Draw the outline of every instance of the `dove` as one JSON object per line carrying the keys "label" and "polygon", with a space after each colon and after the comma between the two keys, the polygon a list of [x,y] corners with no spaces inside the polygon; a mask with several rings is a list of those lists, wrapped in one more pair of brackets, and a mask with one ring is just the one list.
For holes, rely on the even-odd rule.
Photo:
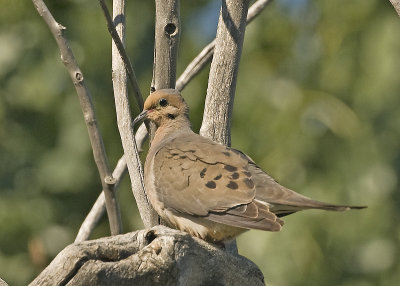
{"label": "dove", "polygon": [[173,89],[163,89],[154,92],[148,96],[144,104],[144,109],[134,120],[134,124],[145,119],[154,122],[157,128],[146,158],[144,169],[144,181],[146,193],[150,202],[157,213],[170,227],[175,228],[207,241],[217,243],[229,240],[250,229],[255,229],[267,231],[280,231],[283,225],[282,217],[305,209],[318,209],[334,211],[340,211],[365,208],[361,206],[336,205],[317,201],[297,193],[281,185],[259,167],[252,159],[242,152],[215,142],[192,131],[188,115],[189,109],[180,93]]}

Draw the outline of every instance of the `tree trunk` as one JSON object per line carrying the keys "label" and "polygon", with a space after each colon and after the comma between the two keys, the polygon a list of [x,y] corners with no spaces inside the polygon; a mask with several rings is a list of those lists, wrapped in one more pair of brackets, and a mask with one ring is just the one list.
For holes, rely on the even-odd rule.
{"label": "tree trunk", "polygon": [[264,279],[261,272],[254,263],[241,256],[231,254],[215,246],[193,237],[186,233],[173,230],[163,226],[157,226],[149,230],[142,230],[126,234],[68,245],[37,278],[30,284],[31,286],[42,285],[264,285]]}

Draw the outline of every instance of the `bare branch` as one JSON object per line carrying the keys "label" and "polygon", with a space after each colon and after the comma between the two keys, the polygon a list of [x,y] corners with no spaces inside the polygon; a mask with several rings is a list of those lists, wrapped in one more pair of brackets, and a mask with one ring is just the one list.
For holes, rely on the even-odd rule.
{"label": "bare branch", "polygon": [[126,69],[130,83],[133,89],[135,94],[135,98],[140,110],[144,109],[143,108],[143,99],[136,77],[132,64],[128,56],[123,43],[115,27],[122,23],[125,19],[124,20],[124,15],[114,15],[115,22],[114,24],[111,17],[108,9],[104,1],[105,0],[99,0],[99,3],[102,9],[107,22],[107,26],[110,33],[113,39],[113,42],[118,50],[120,55],[122,59],[122,62]]}
{"label": "bare branch", "polygon": [[177,57],[180,35],[180,27],[179,0],[155,0],[156,8],[155,39],[154,54],[153,77],[151,87],[151,91],[167,88],[175,88],[176,78],[176,67]]}
{"label": "bare branch", "polygon": [[[157,224],[158,222],[158,217],[149,202],[146,195],[143,178],[143,171],[138,152],[134,132],[126,83],[126,70],[122,59],[116,46],[113,41],[112,48],[112,60],[113,80],[115,104],[116,110],[118,127],[126,159],[132,186],[132,190],[143,222],[145,227],[148,228]],[[114,20],[117,16],[120,20],[116,28],[120,38],[124,39],[125,11],[125,0],[114,0],[113,8]],[[100,0],[100,3],[104,1]]]}
{"label": "bare branch", "polygon": [[59,47],[61,54],[61,58],[74,84],[80,103],[89,135],[94,157],[100,177],[102,186],[105,196],[107,211],[112,235],[120,234],[122,231],[122,226],[118,203],[112,188],[114,183],[105,151],[101,134],[97,124],[97,121],[90,93],[85,83],[82,72],[77,64],[73,54],[63,33],[66,28],[56,22],[54,18],[42,0],[32,0],[35,7],[48,26],[54,37]]}
{"label": "bare branch", "polygon": [[[215,43],[215,39],[207,45],[192,61],[186,68],[182,75],[178,79],[176,85],[176,89],[180,91],[207,65],[212,58],[214,51]],[[260,14],[267,5],[273,1],[271,0],[258,0],[250,7],[248,13],[246,23],[247,21],[247,25],[256,17]]]}
{"label": "bare branch", "polygon": [[212,139],[217,142],[230,146],[230,127],[237,75],[246,25],[246,19],[248,8],[249,0],[223,0],[219,20],[215,45],[215,53],[211,65],[206,99],[202,125],[200,131],[201,135]]}
{"label": "bare branch", "polygon": [[391,3],[394,8],[399,16],[400,16],[400,0],[390,0]]}

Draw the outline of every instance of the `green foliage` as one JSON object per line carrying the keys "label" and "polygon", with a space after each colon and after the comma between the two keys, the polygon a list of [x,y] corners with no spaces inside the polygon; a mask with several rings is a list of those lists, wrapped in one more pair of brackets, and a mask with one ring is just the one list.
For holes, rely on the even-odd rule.
{"label": "green foliage", "polygon": [[[398,175],[400,171],[400,80],[400,21],[388,1],[370,0],[347,1],[343,0],[298,0],[294,1],[275,1],[247,28],[238,81],[232,130],[233,146],[246,152],[262,167],[283,184],[301,193],[323,201],[368,205],[369,209],[338,214],[319,211],[308,211],[285,218],[286,225],[280,233],[249,231],[238,239],[240,253],[250,258],[262,269],[268,285],[396,285],[400,279],[399,243],[400,239],[399,207],[400,201]],[[81,223],[101,189],[86,130],[74,88],[59,58],[58,49],[48,29],[33,7],[21,1],[0,0],[0,153],[0,276],[12,285],[24,285],[39,273],[60,250],[73,241]],[[113,106],[110,59],[110,40],[103,17],[96,1],[47,1],[56,19],[67,28],[67,35],[92,94],[110,161],[113,167],[122,153]],[[154,5],[153,1],[136,1],[128,4],[127,46],[144,95],[149,89],[152,73]],[[178,73],[182,71],[188,63],[214,35],[218,5],[215,1],[181,1],[182,33]],[[199,129],[206,90],[208,71],[203,71],[183,92],[191,108],[191,117],[195,130]],[[128,180],[124,180],[119,193],[125,231],[142,228]],[[105,218],[94,233],[93,238],[109,234]]]}

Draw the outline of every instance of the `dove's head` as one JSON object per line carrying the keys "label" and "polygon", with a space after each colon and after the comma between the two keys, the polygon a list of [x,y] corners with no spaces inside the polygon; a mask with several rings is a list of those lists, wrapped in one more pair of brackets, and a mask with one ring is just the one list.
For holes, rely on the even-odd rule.
{"label": "dove's head", "polygon": [[135,123],[145,118],[147,118],[156,124],[158,127],[162,125],[169,124],[175,122],[188,121],[188,113],[189,111],[188,106],[178,91],[174,89],[161,89],[150,94],[147,98],[144,104],[143,112],[139,114],[139,116],[135,118],[134,123]]}

